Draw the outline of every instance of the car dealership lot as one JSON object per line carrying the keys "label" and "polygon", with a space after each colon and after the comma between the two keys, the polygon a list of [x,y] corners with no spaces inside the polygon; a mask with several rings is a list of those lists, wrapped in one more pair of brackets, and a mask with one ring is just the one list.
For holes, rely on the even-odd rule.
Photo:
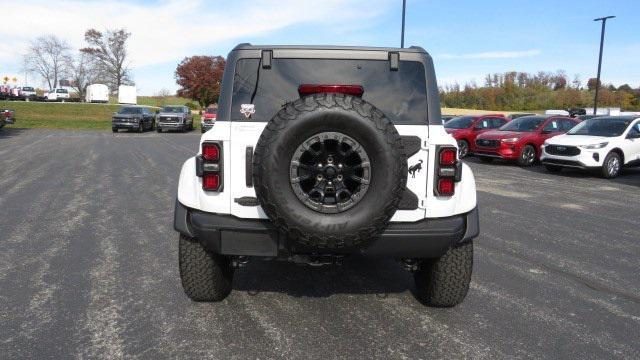
{"label": "car dealership lot", "polygon": [[196,152],[199,134],[117,133],[78,131],[4,129],[0,131],[0,304],[0,353],[10,358],[142,356],[147,357],[278,358],[389,357],[394,358],[469,357],[640,358],[640,276],[640,169],[629,169],[618,179],[606,180],[569,169],[557,175],[546,173],[542,167],[522,168],[505,163],[483,164],[472,158],[467,160],[477,177],[482,232],[476,243],[474,275],[469,295],[462,305],[451,309],[426,308],[413,298],[413,278],[394,261],[356,258],[346,260],[343,266],[314,268],[274,262],[252,262],[237,272],[231,297],[218,304],[191,303],[181,290],[177,262],[177,233],[172,230],[173,205],[181,163]]}

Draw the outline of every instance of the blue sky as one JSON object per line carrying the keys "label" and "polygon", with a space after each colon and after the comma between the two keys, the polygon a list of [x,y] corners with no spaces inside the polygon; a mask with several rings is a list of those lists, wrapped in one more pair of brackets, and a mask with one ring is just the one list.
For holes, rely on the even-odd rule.
{"label": "blue sky", "polygon": [[[35,0],[20,3],[1,0],[5,22],[0,31],[0,75],[18,76],[21,80],[23,72],[19,55],[24,52],[30,40],[41,34],[52,33],[65,39],[76,49],[82,46],[83,32],[89,27],[104,28],[125,27],[132,32],[130,48],[133,74],[141,95],[151,95],[164,88],[172,91],[177,88],[173,76],[176,65],[183,57],[197,54],[224,55],[238,42],[249,42],[260,44],[316,44],[398,46],[400,36],[401,0],[342,0],[306,1],[298,0],[210,1],[188,0],[134,1],[103,1],[57,0],[53,9],[49,0]],[[514,70],[531,72],[564,70],[571,79],[577,73],[584,82],[596,72],[600,25],[592,19],[607,15],[618,15],[608,22],[602,76],[604,83],[640,85],[640,27],[638,23],[640,0],[597,1],[593,0],[481,1],[407,0],[406,44],[422,46],[433,55],[440,84],[475,80],[482,85],[484,74]]]}

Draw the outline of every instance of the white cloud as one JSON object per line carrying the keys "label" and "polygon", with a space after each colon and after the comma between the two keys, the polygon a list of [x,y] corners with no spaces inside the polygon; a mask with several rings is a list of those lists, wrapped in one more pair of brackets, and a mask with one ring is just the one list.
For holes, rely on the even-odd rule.
{"label": "white cloud", "polygon": [[287,0],[225,1],[181,0],[163,0],[149,4],[130,3],[123,1],[98,1],[60,0],[53,3],[48,0],[16,1],[2,7],[3,24],[0,28],[0,51],[0,65],[13,62],[12,67],[19,71],[19,61],[16,55],[24,53],[30,40],[43,34],[54,34],[66,40],[75,48],[84,47],[83,34],[89,28],[103,29],[125,28],[132,33],[129,44],[131,64],[134,68],[180,61],[183,57],[192,55],[200,49],[212,48],[218,43],[231,41],[244,42],[248,39],[265,38],[270,33],[293,26],[307,26],[309,32],[322,31],[327,25],[337,29],[342,24],[366,24],[371,19],[384,13],[390,0],[334,0],[312,1]]}
{"label": "white cloud", "polygon": [[436,57],[440,59],[496,59],[513,58],[517,58],[532,57],[541,54],[541,50],[534,49],[533,50],[517,51],[500,51],[480,52],[476,53],[456,54],[442,54]]}

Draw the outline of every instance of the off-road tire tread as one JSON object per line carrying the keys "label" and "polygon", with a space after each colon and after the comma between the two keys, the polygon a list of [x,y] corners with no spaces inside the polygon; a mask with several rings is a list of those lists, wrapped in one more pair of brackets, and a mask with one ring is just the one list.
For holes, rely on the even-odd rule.
{"label": "off-road tire tread", "polygon": [[[287,234],[300,245],[318,248],[332,249],[361,246],[376,238],[386,229],[391,218],[397,209],[406,187],[407,169],[406,154],[402,140],[392,122],[388,120],[382,112],[370,104],[357,97],[341,94],[326,93],[307,96],[287,104],[271,119],[263,131],[257,144],[254,154],[253,169],[257,198],[266,214],[278,230]],[[290,121],[295,121],[301,113],[315,111],[319,106],[328,109],[336,107],[349,111],[354,111],[373,122],[378,129],[383,132],[387,143],[399,160],[395,169],[389,169],[389,176],[393,176],[396,180],[391,191],[393,195],[388,203],[384,206],[384,210],[379,216],[372,218],[367,227],[361,228],[358,231],[339,235],[314,234],[299,228],[290,227],[286,222],[270,196],[273,190],[269,189],[261,179],[262,174],[267,172],[262,160],[270,157],[273,147],[268,145],[274,141]]]}
{"label": "off-road tire tread", "polygon": [[215,302],[220,301],[227,297],[232,290],[233,269],[228,258],[224,256],[208,252],[197,240],[181,235],[179,241],[179,265],[181,281],[185,294],[194,301],[201,302]]}
{"label": "off-road tire tread", "polygon": [[451,307],[460,304],[464,299],[468,291],[472,273],[473,261],[473,242],[470,241],[457,247],[452,248],[439,258],[435,259],[423,259],[419,264],[419,269],[414,274],[414,278],[416,286],[416,294],[418,299],[427,305],[437,307]]}

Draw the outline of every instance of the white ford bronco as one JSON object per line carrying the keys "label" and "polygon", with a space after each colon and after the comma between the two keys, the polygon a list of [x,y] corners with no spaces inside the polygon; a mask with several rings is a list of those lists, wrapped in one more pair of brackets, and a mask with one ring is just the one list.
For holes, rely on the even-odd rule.
{"label": "white ford bronco", "polygon": [[179,265],[183,289],[194,301],[221,301],[231,292],[234,269],[252,259],[278,259],[313,264],[339,263],[347,255],[394,257],[414,274],[417,297],[426,305],[447,307],[459,304],[468,293],[473,261],[473,240],[479,233],[475,180],[470,168],[458,160],[455,140],[442,127],[438,90],[432,59],[422,47],[392,48],[302,46],[255,46],[241,43],[230,52],[223,78],[216,125],[202,136],[198,154],[184,163],[181,171],[173,225],[179,233]]}

